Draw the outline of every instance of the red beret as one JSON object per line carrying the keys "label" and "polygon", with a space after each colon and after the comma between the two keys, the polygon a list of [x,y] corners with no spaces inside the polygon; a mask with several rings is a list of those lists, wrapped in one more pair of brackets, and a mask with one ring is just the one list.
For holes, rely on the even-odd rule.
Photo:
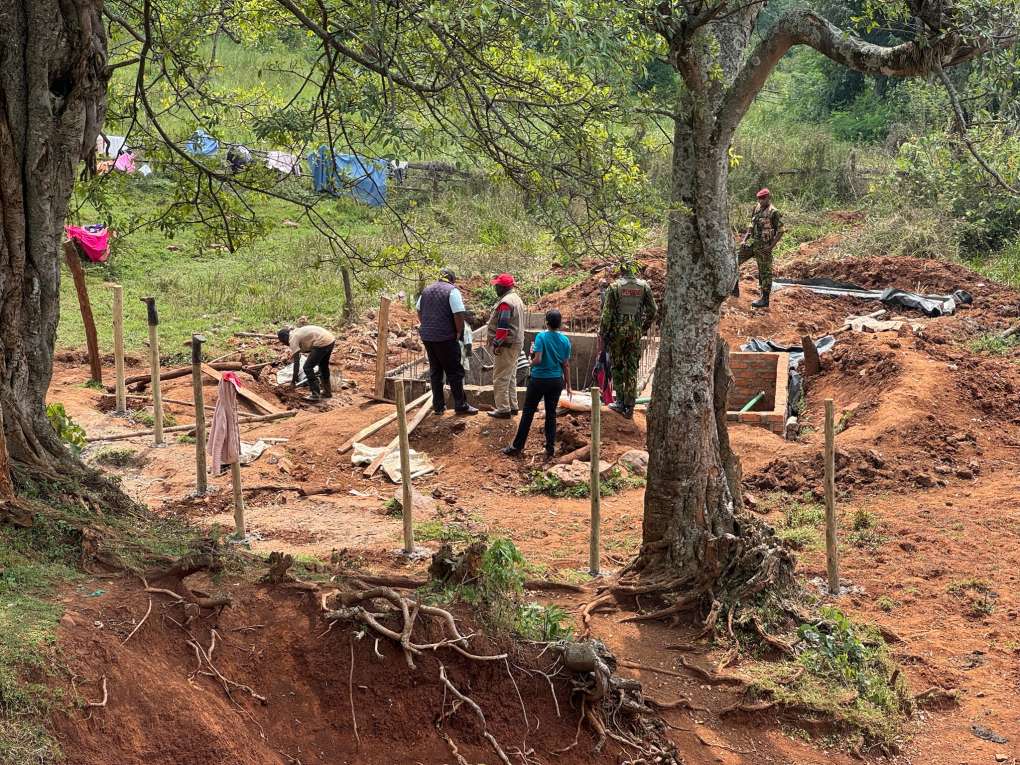
{"label": "red beret", "polygon": [[768,188],[763,188],[757,193],[756,197],[759,199],[770,196],[772,194]]}

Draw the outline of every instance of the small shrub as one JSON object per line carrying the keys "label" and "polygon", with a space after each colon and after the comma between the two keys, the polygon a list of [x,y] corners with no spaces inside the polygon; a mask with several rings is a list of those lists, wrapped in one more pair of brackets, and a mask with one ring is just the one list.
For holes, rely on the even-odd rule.
{"label": "small shrub", "polygon": [[[131,419],[135,422],[150,428],[154,428],[155,424],[155,418],[154,413],[146,409],[136,411],[131,414]],[[168,412],[163,412],[163,427],[171,427],[178,424],[173,414]]]}
{"label": "small shrub", "polygon": [[[532,472],[531,481],[522,488],[522,493],[533,494],[544,494],[551,497],[560,498],[588,498],[591,492],[589,481],[571,486],[566,485],[560,478],[545,471],[540,470]],[[620,492],[633,488],[639,488],[645,485],[645,479],[639,477],[624,475],[618,468],[613,468],[607,476],[600,481],[599,491],[601,497],[612,496]]]}
{"label": "small shrub", "polygon": [[83,428],[79,425],[67,414],[63,404],[59,403],[54,403],[46,405],[46,416],[59,437],[68,447],[75,456],[80,456],[82,450],[86,444],[86,434]]}
{"label": "small shrub", "polygon": [[794,550],[812,549],[818,546],[820,542],[819,528],[824,520],[824,508],[816,502],[805,500],[791,500],[783,510],[784,514],[784,519],[781,527],[777,529],[777,536]]}
{"label": "small shrub", "polygon": [[876,601],[876,606],[881,610],[887,613],[892,611],[896,606],[895,601],[887,596],[880,596]]}
{"label": "small shrub", "polygon": [[126,447],[107,447],[98,452],[94,457],[95,462],[102,465],[121,468],[130,467],[139,467],[145,463],[145,458],[140,455],[133,449]]}
{"label": "small shrub", "polygon": [[994,356],[1002,356],[1007,355],[1016,348],[1020,340],[1016,335],[1007,338],[1003,338],[1000,332],[993,332],[987,334],[981,335],[969,341],[966,346],[972,351],[976,353]]}
{"label": "small shrub", "polygon": [[402,507],[400,501],[394,498],[391,498],[385,502],[383,507],[386,515],[393,517],[402,517]]}
{"label": "small shrub", "polygon": [[[460,523],[452,522],[448,524],[439,518],[414,524],[414,537],[420,541],[434,541],[454,543],[474,541],[484,535],[472,531]],[[389,500],[396,505],[396,515],[401,516],[400,504],[395,500]],[[394,514],[388,502],[387,504],[387,514]]]}
{"label": "small shrub", "polygon": [[966,613],[975,618],[982,618],[994,612],[998,595],[984,579],[968,578],[951,583],[947,589],[950,594],[965,603]]}

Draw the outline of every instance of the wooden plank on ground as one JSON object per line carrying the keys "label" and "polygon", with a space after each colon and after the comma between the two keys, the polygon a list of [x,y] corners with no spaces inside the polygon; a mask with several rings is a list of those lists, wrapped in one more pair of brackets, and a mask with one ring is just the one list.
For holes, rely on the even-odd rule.
{"label": "wooden plank on ground", "polygon": [[[388,415],[368,426],[360,430],[342,445],[338,449],[338,453],[342,454],[348,451],[352,448],[354,443],[370,436],[377,432],[390,423],[397,419],[397,412],[395,411]],[[422,403],[431,397],[431,392],[426,392],[425,394],[407,404],[407,409],[409,410]]]}
{"label": "wooden plank on ground", "polygon": [[[276,414],[281,412],[281,410],[253,392],[241,386],[238,391],[238,395],[242,397],[251,403],[264,414]],[[222,373],[214,369],[207,364],[202,364],[201,368],[203,372],[219,382],[223,377]]]}
{"label": "wooden plank on ground", "polygon": [[[363,473],[364,477],[372,477],[377,471],[386,457],[399,447],[399,434],[385,447],[382,453],[367,467]],[[414,418],[408,425],[407,433],[409,437],[416,428],[433,410],[427,403],[419,411]]]}

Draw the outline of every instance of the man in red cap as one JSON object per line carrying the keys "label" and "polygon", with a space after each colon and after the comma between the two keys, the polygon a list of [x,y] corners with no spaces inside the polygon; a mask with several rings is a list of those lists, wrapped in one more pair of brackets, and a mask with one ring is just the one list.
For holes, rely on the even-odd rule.
{"label": "man in red cap", "polygon": [[495,358],[493,383],[495,409],[488,414],[494,418],[508,419],[518,414],[517,381],[517,368],[524,344],[524,319],[525,307],[515,288],[515,278],[507,273],[503,273],[491,280],[499,299],[489,319],[487,331],[488,342]]}
{"label": "man in red cap", "polygon": [[[781,213],[771,204],[771,194],[768,188],[764,188],[756,194],[758,202],[752,214],[751,222],[741,242],[738,254],[738,267],[747,260],[754,259],[758,267],[758,275],[761,293],[760,298],[752,303],[753,308],[769,308],[773,271],[773,251],[784,235]],[[739,296],[739,272],[733,294]]]}

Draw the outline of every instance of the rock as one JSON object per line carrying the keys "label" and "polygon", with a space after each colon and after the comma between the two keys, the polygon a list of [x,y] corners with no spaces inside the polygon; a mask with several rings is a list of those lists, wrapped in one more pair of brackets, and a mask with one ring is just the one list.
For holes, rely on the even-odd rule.
{"label": "rock", "polygon": [[874,449],[869,449],[866,454],[869,461],[875,468],[881,468],[885,466],[885,460],[883,455],[878,451]]}
{"label": "rock", "polygon": [[970,480],[974,478],[974,473],[970,470],[965,468],[961,468],[956,471],[956,477],[966,480]]}
{"label": "rock", "polygon": [[743,495],[743,501],[745,506],[750,509],[756,510],[758,505],[758,501],[756,497],[749,493],[745,492]]}
{"label": "rock", "polygon": [[1008,755],[1000,752],[995,754],[995,762],[1006,762],[1008,759]]}
{"label": "rock", "polygon": [[[437,503],[432,498],[422,494],[412,487],[412,516],[430,516],[434,515],[437,509]],[[403,509],[403,491],[401,486],[395,490],[393,498],[399,506]]]}
{"label": "rock", "polygon": [[637,449],[633,449],[624,453],[618,460],[618,464],[625,468],[631,474],[643,477],[647,475],[649,455],[647,451]]}
{"label": "rock", "polygon": [[947,475],[951,473],[952,469],[949,465],[939,464],[933,468],[934,472],[940,475]]}
{"label": "rock", "polygon": [[980,473],[980,463],[976,460],[971,459],[968,464],[968,467],[972,473],[976,475]]}
{"label": "rock", "polygon": [[[589,483],[591,475],[591,463],[578,461],[565,465],[555,465],[547,471],[547,475],[558,478],[566,486],[571,487]],[[600,460],[599,466],[600,474],[603,477],[612,470],[612,464]]]}
{"label": "rock", "polygon": [[935,479],[930,475],[926,473],[920,473],[914,477],[914,483],[918,486],[924,488],[930,488],[936,485]]}

